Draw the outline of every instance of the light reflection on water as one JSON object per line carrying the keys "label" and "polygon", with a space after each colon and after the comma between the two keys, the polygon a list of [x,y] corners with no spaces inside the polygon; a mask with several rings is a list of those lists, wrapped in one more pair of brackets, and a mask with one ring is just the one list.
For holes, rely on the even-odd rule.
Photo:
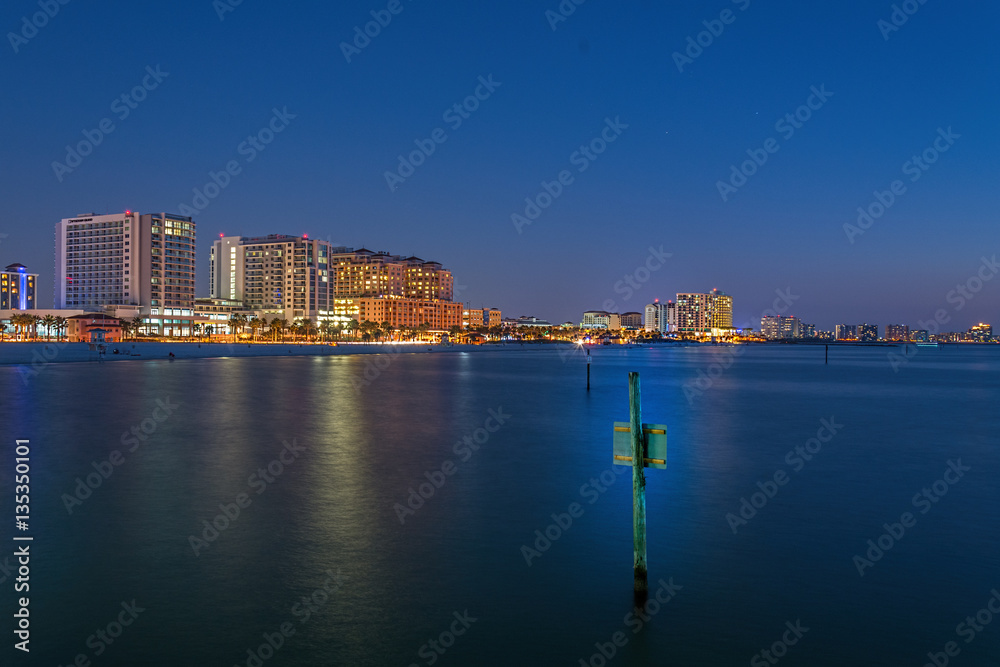
{"label": "light reflection on water", "polygon": [[[440,664],[579,664],[619,630],[631,639],[614,659],[619,664],[742,664],[780,637],[785,621],[801,618],[811,631],[788,655],[787,664],[915,664],[953,638],[955,623],[981,608],[996,585],[998,430],[1000,352],[990,349],[925,349],[894,374],[883,348],[834,348],[825,366],[822,348],[747,349],[702,392],[688,399],[683,388],[732,353],[728,348],[593,350],[592,391],[585,391],[585,357],[542,350],[392,355],[369,385],[356,389],[372,357],[276,358],[52,365],[24,388],[14,369],[0,369],[0,415],[8,439],[31,437],[35,544],[32,611],[40,638],[36,658],[60,665],[89,650],[86,637],[113,619],[121,601],[135,599],[147,610],[100,659],[105,664],[245,664],[247,650],[289,620],[298,630],[266,664],[427,664],[416,652],[466,608],[477,620],[441,659]],[[684,586],[640,635],[623,623],[631,602],[631,479],[624,474],[591,504],[580,488],[610,468],[611,422],[627,419],[627,371],[642,373],[643,420],[668,423],[668,470],[647,472],[650,574]],[[911,498],[959,457],[974,469],[861,578],[851,559],[912,505]],[[724,518],[780,469],[791,478],[735,536]],[[585,513],[528,568],[520,550],[574,501]],[[68,516],[62,497],[116,448],[126,461]],[[845,428],[797,473],[784,458],[832,416]],[[195,557],[189,540],[243,492],[251,505]],[[457,470],[402,524],[394,508],[448,460]],[[513,416],[465,462],[452,449],[499,408]],[[131,453],[120,439],[168,397],[181,405]],[[290,610],[324,583],[327,571],[341,572],[347,582],[303,624]],[[294,439],[305,451],[259,492],[248,482]],[[997,657],[998,627],[963,649],[963,662],[982,665]],[[12,493],[7,456],[0,492]]]}

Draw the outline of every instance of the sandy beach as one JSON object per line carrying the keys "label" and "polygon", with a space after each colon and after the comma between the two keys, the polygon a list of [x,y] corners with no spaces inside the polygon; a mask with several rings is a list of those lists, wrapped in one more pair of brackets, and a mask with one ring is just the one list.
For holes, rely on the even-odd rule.
{"label": "sandy beach", "polygon": [[103,355],[93,345],[86,343],[40,342],[6,342],[0,345],[0,366],[15,366],[70,362],[133,361],[169,359],[172,352],[176,360],[210,358],[278,356],[329,356],[355,354],[381,354],[444,353],[512,349],[551,349],[554,345],[507,343],[477,345],[441,345],[405,343],[341,343],[337,345],[302,343],[253,343],[131,342],[105,344],[106,351]]}

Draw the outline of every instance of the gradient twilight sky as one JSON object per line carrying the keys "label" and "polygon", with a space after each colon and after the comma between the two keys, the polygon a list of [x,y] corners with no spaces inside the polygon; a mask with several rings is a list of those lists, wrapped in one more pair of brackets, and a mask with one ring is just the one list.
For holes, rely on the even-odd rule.
{"label": "gradient twilight sky", "polygon": [[[913,326],[944,308],[952,319],[945,330],[962,330],[980,320],[1000,325],[1000,279],[987,283],[961,307],[946,296],[998,251],[998,5],[976,0],[909,0],[916,12],[885,40],[877,22],[891,19],[893,3],[854,0],[820,3],[750,0],[585,2],[553,29],[547,16],[560,2],[466,3],[399,0],[402,11],[348,63],[340,47],[389,0],[284,3],[244,0],[220,18],[217,2],[67,2],[32,38],[11,43],[26,17],[40,11],[36,0],[10,0],[0,14],[3,138],[0,266],[19,261],[40,275],[41,307],[52,303],[53,226],[59,219],[85,212],[180,212],[215,173],[236,159],[242,171],[194,217],[198,225],[198,294],[207,296],[208,248],[217,235],[298,234],[440,261],[454,273],[462,301],[556,321],[579,321],[584,309],[639,310],[654,298],[717,287],[733,295],[735,323],[759,326],[759,316],[786,287],[799,297],[788,311],[825,330],[840,322],[906,323]],[[885,214],[851,243],[843,228],[898,178],[907,187]],[[725,202],[716,183],[773,137],[781,147]],[[448,138],[393,192],[384,175],[439,127]],[[551,205],[519,233],[510,219],[565,169],[574,179]],[[51,166],[107,117],[115,129],[60,182]],[[608,117],[629,126],[582,173],[571,155],[600,134]],[[902,169],[948,128],[961,137],[914,183]],[[681,73],[673,57],[725,10],[732,21]],[[251,161],[238,147],[285,107],[295,118]],[[457,129],[443,114],[490,76],[500,84]],[[813,85],[833,93],[792,136],[774,124],[807,102]],[[143,82],[147,66],[169,74],[123,120],[116,99]],[[645,265],[651,246],[673,255],[631,296],[618,281]]]}

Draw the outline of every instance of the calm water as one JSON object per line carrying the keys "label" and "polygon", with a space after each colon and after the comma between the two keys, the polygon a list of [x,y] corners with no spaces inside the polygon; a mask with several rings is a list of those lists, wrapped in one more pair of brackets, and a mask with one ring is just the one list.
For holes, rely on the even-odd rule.
{"label": "calm water", "polygon": [[[383,356],[387,368],[355,392],[373,357],[231,359],[51,365],[25,387],[14,368],[0,368],[0,417],[4,438],[0,485],[6,515],[11,514],[13,439],[30,437],[32,449],[31,659],[15,664],[68,665],[81,653],[97,665],[240,665],[286,622],[296,629],[263,665],[430,665],[603,665],[596,643],[615,653],[610,665],[746,665],[776,642],[782,665],[922,665],[953,640],[961,651],[951,665],[1000,665],[1000,616],[960,636],[955,626],[984,608],[1000,582],[1000,415],[1000,348],[924,349],[893,373],[884,348],[834,348],[825,367],[822,348],[746,348],[730,365],[732,349],[595,350],[592,391],[586,393],[584,357],[543,350]],[[674,597],[641,622],[629,617],[632,607],[631,478],[610,471],[612,421],[628,419],[627,371],[641,372],[644,421],[669,425],[668,470],[647,472],[650,581],[674,583]],[[855,559],[907,511],[915,522],[861,577]],[[528,565],[521,550],[575,502],[584,512]],[[124,459],[90,496],[66,511],[67,494],[116,449]],[[242,494],[250,503],[196,555],[189,539]],[[453,473],[402,525],[395,507],[444,465]],[[774,495],[735,534],[726,517],[759,490],[758,481]],[[132,599],[143,610],[110,646],[89,637],[115,620]],[[808,460],[785,456],[815,437],[823,418],[843,426]],[[937,485],[934,502],[917,498],[959,460],[967,470]],[[281,456],[285,442],[302,449],[266,476],[256,473]],[[684,389],[701,371],[718,376],[698,395]],[[0,602],[6,620],[15,608],[8,578]],[[309,615],[298,604],[326,584]],[[443,637],[443,655],[425,644],[454,629],[463,634]],[[179,405],[173,413],[155,412],[158,400]],[[135,425],[146,441],[121,438]],[[797,640],[785,622],[809,629]]]}

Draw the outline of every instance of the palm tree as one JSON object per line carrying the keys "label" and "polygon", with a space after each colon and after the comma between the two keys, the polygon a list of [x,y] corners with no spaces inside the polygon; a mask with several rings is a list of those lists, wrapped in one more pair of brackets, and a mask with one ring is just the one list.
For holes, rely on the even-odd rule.
{"label": "palm tree", "polygon": [[8,326],[6,323],[0,322],[0,342],[3,342],[4,338],[4,335],[7,330]]}
{"label": "palm tree", "polygon": [[141,332],[143,324],[143,319],[138,316],[131,319],[134,339],[137,340],[138,336]]}
{"label": "palm tree", "polygon": [[345,329],[354,333],[356,338],[356,333],[360,326],[359,322],[353,318],[346,324]]}
{"label": "palm tree", "polygon": [[193,336],[198,337],[202,328],[201,323],[193,323],[191,329]]}
{"label": "palm tree", "polygon": [[320,323],[319,330],[322,342],[328,342],[328,340],[333,328],[331,323],[328,319]]}
{"label": "palm tree", "polygon": [[231,332],[233,336],[233,341],[235,344],[238,331],[241,323],[240,317],[238,314],[234,314],[229,318],[228,322]]}
{"label": "palm tree", "polygon": [[249,325],[251,329],[252,339],[256,339],[258,331],[262,329],[264,326],[263,320],[255,316],[249,321]]}
{"label": "palm tree", "polygon": [[344,329],[342,325],[338,324],[331,327],[331,332],[334,338],[336,338],[338,342]]}
{"label": "palm tree", "polygon": [[57,316],[55,319],[55,324],[57,332],[57,337],[62,338],[65,332],[68,327],[68,319],[62,316]]}
{"label": "palm tree", "polygon": [[42,322],[46,328],[47,341],[51,341],[51,334],[54,327],[56,323],[56,317],[50,314],[46,314],[42,319]]}
{"label": "palm tree", "polygon": [[313,323],[310,318],[304,318],[299,322],[300,330],[305,336],[307,342],[309,342],[311,334],[315,328]]}
{"label": "palm tree", "polygon": [[208,338],[209,342],[211,342],[211,337],[214,333],[215,330],[215,326],[211,324],[207,324],[204,328],[205,334]]}

